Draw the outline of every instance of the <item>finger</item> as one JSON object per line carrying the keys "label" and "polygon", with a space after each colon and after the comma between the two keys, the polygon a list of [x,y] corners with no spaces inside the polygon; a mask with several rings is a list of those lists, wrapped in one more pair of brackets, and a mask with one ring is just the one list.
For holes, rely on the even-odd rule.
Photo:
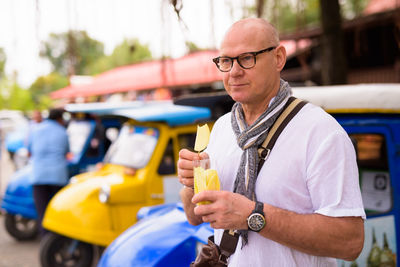
{"label": "finger", "polygon": [[199,157],[200,155],[200,159],[209,159],[209,155],[205,152],[201,152],[203,153],[200,153]]}
{"label": "finger", "polygon": [[177,165],[177,171],[178,177],[183,178],[189,178],[193,179],[194,174],[193,173],[193,162],[191,161],[186,160],[182,159],[179,159]]}
{"label": "finger", "polygon": [[196,156],[198,159],[198,153],[190,151],[189,150],[184,148],[179,151],[179,158],[181,159],[190,160],[188,161],[193,161]]}
{"label": "finger", "polygon": [[178,169],[187,170],[193,170],[193,161],[179,158],[178,163],[177,162]]}
{"label": "finger", "polygon": [[194,180],[192,179],[190,179],[179,177],[179,181],[182,185],[192,188],[194,187]]}
{"label": "finger", "polygon": [[194,178],[193,171],[191,170],[186,170],[178,169],[178,177],[189,179],[193,179]]}
{"label": "finger", "polygon": [[213,212],[211,207],[210,206],[212,203],[209,204],[205,204],[197,205],[194,209],[194,211],[195,215],[205,217],[203,216],[207,217],[207,220],[210,220],[210,218],[206,216],[211,216]]}
{"label": "finger", "polygon": [[203,223],[204,222],[215,223],[216,221],[214,220],[212,215],[204,215],[206,216],[202,216]]}
{"label": "finger", "polygon": [[220,191],[216,191],[210,190],[211,191],[206,190],[206,191],[199,192],[198,194],[194,195],[193,199],[192,197],[192,201],[195,205],[196,204],[203,201],[207,201],[214,202],[218,199],[218,195]]}

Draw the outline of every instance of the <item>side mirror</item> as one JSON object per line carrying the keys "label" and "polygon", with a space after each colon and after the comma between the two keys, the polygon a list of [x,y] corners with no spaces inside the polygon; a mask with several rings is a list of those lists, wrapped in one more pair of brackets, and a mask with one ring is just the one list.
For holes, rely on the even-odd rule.
{"label": "side mirror", "polygon": [[116,128],[108,128],[105,133],[106,137],[107,138],[112,142],[113,142],[117,139],[119,132],[120,131]]}

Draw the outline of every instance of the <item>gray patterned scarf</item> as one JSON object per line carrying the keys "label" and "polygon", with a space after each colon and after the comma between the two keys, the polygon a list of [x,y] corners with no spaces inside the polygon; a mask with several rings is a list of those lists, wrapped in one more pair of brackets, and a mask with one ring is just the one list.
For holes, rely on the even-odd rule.
{"label": "gray patterned scarf", "polygon": [[[280,84],[280,88],[278,93],[270,104],[267,109],[252,125],[248,126],[245,120],[242,105],[237,102],[233,105],[231,113],[231,121],[232,127],[236,136],[238,145],[243,151],[239,168],[236,177],[234,185],[234,192],[244,195],[251,200],[256,201],[257,199],[255,192],[255,185],[257,177],[257,173],[259,158],[257,151],[257,148],[262,144],[266,137],[270,128],[277,118],[292,93],[288,83],[281,79]],[[248,243],[248,230],[239,230],[241,237],[242,235],[243,242],[242,247]]]}

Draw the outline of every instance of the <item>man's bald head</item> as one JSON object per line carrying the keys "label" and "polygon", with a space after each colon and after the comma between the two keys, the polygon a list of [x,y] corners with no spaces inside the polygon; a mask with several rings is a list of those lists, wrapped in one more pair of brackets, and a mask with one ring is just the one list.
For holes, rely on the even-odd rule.
{"label": "man's bald head", "polygon": [[228,65],[223,72],[223,80],[224,86],[230,96],[236,101],[242,104],[244,108],[257,110],[258,109],[263,110],[268,104],[272,97],[276,95],[280,87],[280,73],[284,66],[286,61],[286,52],[284,47],[279,44],[279,37],[276,29],[268,21],[258,18],[247,18],[238,21],[231,26],[225,35],[220,48],[220,57],[228,61]]}
{"label": "man's bald head", "polygon": [[228,36],[233,32],[239,31],[243,33],[252,33],[256,34],[256,38],[266,39],[270,43],[275,46],[279,45],[280,40],[279,39],[279,35],[275,27],[270,23],[264,19],[260,18],[245,18],[234,23],[228,30],[225,35],[224,40]]}

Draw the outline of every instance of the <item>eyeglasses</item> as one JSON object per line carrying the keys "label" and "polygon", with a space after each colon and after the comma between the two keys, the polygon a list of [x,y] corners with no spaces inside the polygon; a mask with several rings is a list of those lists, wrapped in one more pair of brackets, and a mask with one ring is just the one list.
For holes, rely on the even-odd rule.
{"label": "eyeglasses", "polygon": [[234,60],[236,59],[238,63],[242,68],[247,69],[253,68],[256,64],[256,57],[257,55],[262,53],[269,52],[276,48],[276,46],[274,46],[255,52],[249,52],[243,53],[237,56],[238,57],[233,57],[221,56],[213,59],[213,61],[221,72],[228,72],[232,69]]}

